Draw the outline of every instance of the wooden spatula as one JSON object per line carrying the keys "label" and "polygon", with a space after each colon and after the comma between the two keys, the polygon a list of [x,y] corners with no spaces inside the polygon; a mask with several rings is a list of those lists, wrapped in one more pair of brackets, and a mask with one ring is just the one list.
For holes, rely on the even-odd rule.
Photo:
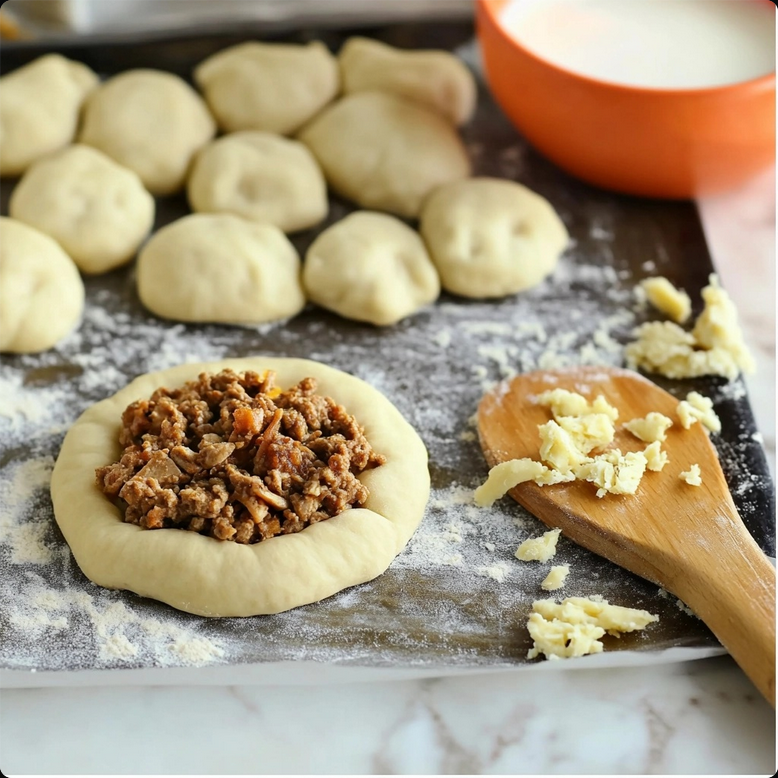
{"label": "wooden spatula", "polygon": [[[549,409],[535,403],[532,398],[549,389],[564,388],[593,399],[600,393],[620,411],[614,445],[624,452],[642,450],[647,446],[619,425],[655,410],[675,420],[662,445],[670,460],[661,472],[647,471],[635,495],[607,495],[599,499],[592,483],[579,481],[542,487],[530,482],[515,487],[509,494],[548,526],[561,528],[564,535],[590,550],[668,590],[685,602],[708,626],[765,697],[775,706],[775,570],[747,531],[732,500],[714,448],[700,422],[686,430],[681,428],[676,411],[678,399],[632,371],[599,367],[582,367],[558,371],[542,371],[519,376],[495,388],[483,398],[477,414],[481,445],[490,466],[515,458],[539,459],[538,426],[551,418]],[[701,467],[702,486],[690,486],[678,477],[695,462]]]}

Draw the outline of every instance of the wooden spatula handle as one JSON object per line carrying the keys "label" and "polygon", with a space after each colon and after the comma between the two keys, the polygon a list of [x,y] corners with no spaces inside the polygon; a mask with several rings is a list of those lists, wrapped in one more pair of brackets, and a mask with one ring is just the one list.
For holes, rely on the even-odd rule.
{"label": "wooden spatula handle", "polygon": [[711,543],[710,554],[704,554],[708,564],[697,564],[695,569],[678,580],[675,592],[708,626],[766,699],[775,707],[776,645],[776,571],[759,547],[745,532],[739,532],[736,537],[730,536],[729,541],[738,544],[738,553],[717,555],[715,545]]}

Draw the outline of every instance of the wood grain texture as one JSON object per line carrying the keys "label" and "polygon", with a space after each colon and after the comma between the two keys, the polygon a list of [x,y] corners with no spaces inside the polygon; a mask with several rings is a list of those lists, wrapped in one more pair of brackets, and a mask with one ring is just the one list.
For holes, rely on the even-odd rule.
{"label": "wood grain texture", "polygon": [[[560,528],[571,540],[677,595],[705,622],[771,704],[775,705],[775,570],[742,523],[727,486],[715,449],[699,422],[685,431],[677,420],[677,399],[633,371],[601,367],[579,367],[566,370],[533,372],[499,385],[482,399],[478,413],[480,441],[490,467],[512,458],[539,458],[538,426],[551,418],[549,409],[534,403],[534,397],[547,390],[560,387],[594,398],[599,393],[620,410],[614,445],[624,452],[644,450],[645,444],[622,428],[622,423],[656,410],[675,420],[662,445],[670,460],[661,473],[647,471],[635,495],[608,495],[598,499],[595,485],[580,481],[547,487],[525,482],[511,490],[510,495],[547,525]],[[689,485],[678,477],[694,463],[700,464],[703,484],[697,488]]]}

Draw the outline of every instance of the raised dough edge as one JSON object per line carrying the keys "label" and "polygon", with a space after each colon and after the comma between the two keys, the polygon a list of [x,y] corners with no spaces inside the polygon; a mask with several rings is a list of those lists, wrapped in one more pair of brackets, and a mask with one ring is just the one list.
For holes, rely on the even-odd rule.
{"label": "raised dough edge", "polygon": [[[299,359],[252,357],[186,365],[140,376],[119,392],[86,410],[67,433],[52,475],[51,490],[56,520],[80,568],[90,580],[104,587],[129,590],[194,614],[213,617],[244,616],[276,613],[323,599],[345,588],[380,576],[406,544],[424,515],[430,487],[426,448],[416,432],[386,397],[362,380],[317,362]],[[115,460],[120,452],[118,440],[121,413],[130,402],[149,396],[158,386],[177,386],[205,371],[216,371],[230,367],[237,371],[275,369],[279,385],[287,387],[310,375],[318,379],[320,392],[331,396],[359,420],[375,450],[387,456],[387,464],[359,476],[372,492],[364,509],[351,509],[293,535],[281,536],[250,546],[227,542],[176,529],[148,531],[120,520],[120,511],[105,498],[95,484],[94,469]]]}

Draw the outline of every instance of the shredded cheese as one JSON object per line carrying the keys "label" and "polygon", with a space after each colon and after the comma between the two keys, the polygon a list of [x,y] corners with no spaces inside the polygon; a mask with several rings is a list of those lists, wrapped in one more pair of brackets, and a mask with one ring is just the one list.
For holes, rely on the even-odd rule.
{"label": "shredded cheese", "polygon": [[691,314],[691,300],[686,292],[678,289],[665,277],[652,277],[642,281],[641,286],[648,301],[656,308],[679,324],[686,322]]}
{"label": "shredded cheese", "polygon": [[692,425],[698,421],[709,431],[717,433],[721,431],[721,423],[719,418],[713,409],[713,401],[698,393],[693,391],[688,394],[685,400],[680,402],[677,407],[677,411],[681,424],[684,429],[689,429]]}
{"label": "shredded cheese", "polygon": [[566,579],[570,572],[570,568],[568,564],[552,566],[548,574],[541,584],[541,589],[548,591],[554,591],[563,587]]}
{"label": "shredded cheese", "polygon": [[536,538],[531,538],[525,541],[520,545],[515,553],[516,558],[524,562],[535,561],[545,563],[555,555],[558,539],[561,533],[561,529],[553,529]]}
{"label": "shredded cheese", "polygon": [[629,432],[642,441],[649,443],[666,440],[666,433],[673,423],[671,419],[658,412],[650,412],[646,417],[633,419],[623,425]]}
{"label": "shredded cheese", "polygon": [[684,471],[679,474],[679,477],[689,485],[697,487],[702,485],[701,472],[699,464],[692,464],[688,471]]}

